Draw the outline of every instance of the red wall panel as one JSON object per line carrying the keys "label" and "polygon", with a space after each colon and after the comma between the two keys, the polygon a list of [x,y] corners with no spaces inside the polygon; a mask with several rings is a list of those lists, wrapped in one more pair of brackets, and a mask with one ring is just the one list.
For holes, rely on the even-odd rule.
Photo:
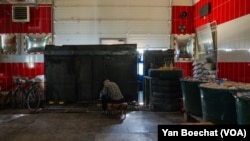
{"label": "red wall panel", "polygon": [[[200,0],[199,2],[194,5],[194,13],[193,17],[194,21],[194,26],[195,28],[210,22],[215,21],[219,24],[235,19],[250,13],[250,11],[248,7],[246,6],[250,4],[250,1],[248,0]],[[208,3],[209,1],[211,4],[211,11],[206,17],[202,18],[199,17],[199,11],[202,6]]]}
{"label": "red wall panel", "polygon": [[30,7],[30,22],[23,22],[25,23],[17,22],[12,22],[12,5],[10,4],[0,4],[0,33],[51,33],[52,31],[52,12],[51,5],[49,4],[41,4],[37,7]]}
{"label": "red wall panel", "polygon": [[[250,5],[250,0],[200,0],[199,2],[195,4],[192,8],[193,12],[192,22],[193,26],[193,30],[198,27],[211,22],[216,21],[218,25],[235,19],[248,14],[250,13],[250,8],[246,7]],[[250,72],[250,64],[247,62],[218,62],[217,66],[218,70],[217,74],[218,78],[226,78],[233,81],[246,82],[250,82],[250,75],[246,72]],[[172,23],[172,34],[180,34],[177,29],[177,25],[184,23],[186,23],[179,18],[178,20],[178,13],[187,9],[187,7],[185,6],[175,6],[173,7],[172,16],[173,16]],[[206,4],[208,3],[209,1],[211,4],[211,13],[206,16],[201,18],[199,15],[200,8]],[[176,64],[184,69],[190,69],[187,67],[183,67],[187,64],[186,63],[180,62]],[[191,73],[191,70],[184,70],[186,76],[190,75],[187,73]]]}
{"label": "red wall panel", "polygon": [[[193,7],[191,6],[173,6],[172,9],[172,34],[189,34],[194,33],[193,18]],[[181,32],[178,27],[180,26],[185,26],[186,28],[184,32]],[[187,16],[184,18],[181,17],[181,13],[183,12],[187,12]]]}
{"label": "red wall panel", "polygon": [[250,68],[250,63],[248,62],[219,62],[218,65],[218,78],[226,78],[232,81],[241,82],[243,82],[250,83],[250,74],[249,76]]}
{"label": "red wall panel", "polygon": [[193,72],[192,69],[193,71],[192,62],[175,62],[174,66],[177,68],[179,68],[183,70],[183,77],[192,77],[193,75],[192,76]]}
{"label": "red wall panel", "polygon": [[[195,28],[210,22],[215,21],[216,21],[218,25],[240,17],[250,13],[249,7],[247,10],[247,6],[250,5],[250,1],[248,0],[201,0],[196,4],[194,6],[194,26]],[[218,62],[218,72],[217,74],[218,78],[226,78],[233,81],[244,82],[250,82],[250,78],[248,74],[245,72],[250,71],[248,62],[236,62],[238,63],[232,62],[225,62],[227,63],[222,62]],[[199,15],[199,9],[205,4],[209,2],[211,2],[211,13],[204,18],[200,18]]]}
{"label": "red wall panel", "polygon": [[[19,22],[12,22],[12,5],[8,4],[0,4],[0,34],[15,33],[52,33],[52,9],[50,4],[40,4],[36,7],[30,7],[30,22],[21,23]],[[38,75],[44,74],[44,63],[42,62],[39,63],[35,62],[34,64],[34,68],[29,68],[26,62],[20,63],[15,63],[11,62],[5,63],[1,62],[0,65],[0,84],[1,90],[9,90],[13,84],[13,76],[19,76],[32,78]]]}
{"label": "red wall panel", "polygon": [[28,68],[30,67],[26,64],[28,63],[0,63],[0,84],[1,90],[10,90],[14,84],[13,81],[13,77],[15,76],[19,76],[24,77],[33,78],[38,75],[43,75],[44,73],[44,63],[34,63],[34,68]]}

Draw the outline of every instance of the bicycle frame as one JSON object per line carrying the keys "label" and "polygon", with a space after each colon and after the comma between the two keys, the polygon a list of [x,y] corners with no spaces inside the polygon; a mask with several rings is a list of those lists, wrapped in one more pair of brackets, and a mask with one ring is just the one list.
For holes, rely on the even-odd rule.
{"label": "bicycle frame", "polygon": [[27,82],[19,78],[16,78],[15,82],[17,85],[13,93],[12,94],[12,108],[23,108],[25,105],[24,106],[25,102],[24,104],[26,97],[27,99],[27,93],[28,95],[26,88],[25,90],[26,85],[25,85],[26,83]]}
{"label": "bicycle frame", "polygon": [[12,108],[28,108],[28,110],[32,112],[36,111],[39,107],[41,98],[41,90],[37,86],[37,82],[35,82],[25,79],[17,78],[16,77],[15,82],[17,85],[12,95]]}

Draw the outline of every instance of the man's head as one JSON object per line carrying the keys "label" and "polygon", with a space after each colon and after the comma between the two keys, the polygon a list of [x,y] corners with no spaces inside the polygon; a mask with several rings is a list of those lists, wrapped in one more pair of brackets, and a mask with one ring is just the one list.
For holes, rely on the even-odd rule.
{"label": "man's head", "polygon": [[109,79],[105,79],[103,82],[104,86],[105,86],[111,81]]}

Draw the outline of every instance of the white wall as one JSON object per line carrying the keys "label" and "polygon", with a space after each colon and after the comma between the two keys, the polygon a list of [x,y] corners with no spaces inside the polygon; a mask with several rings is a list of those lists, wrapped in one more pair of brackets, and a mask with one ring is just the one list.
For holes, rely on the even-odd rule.
{"label": "white wall", "polygon": [[218,62],[250,62],[250,25],[249,27],[250,19],[250,15],[246,15],[246,16],[241,17],[225,23],[221,24],[217,27],[217,43],[218,49],[217,58]]}
{"label": "white wall", "polygon": [[172,5],[175,6],[192,6],[193,4],[193,0],[172,0]]}
{"label": "white wall", "polygon": [[143,2],[140,0],[72,0],[54,0],[54,36],[54,45],[79,44],[100,44],[100,38],[126,38],[128,43],[137,44],[137,47],[143,49],[149,48],[154,49],[166,49],[170,47],[171,22],[169,22],[171,19],[171,0],[143,0]]}

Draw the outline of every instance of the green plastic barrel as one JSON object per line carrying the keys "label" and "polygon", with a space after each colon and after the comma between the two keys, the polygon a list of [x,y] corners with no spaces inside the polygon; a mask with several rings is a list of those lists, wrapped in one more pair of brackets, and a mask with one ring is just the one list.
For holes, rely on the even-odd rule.
{"label": "green plastic barrel", "polygon": [[191,114],[197,116],[202,117],[201,99],[200,95],[200,91],[199,86],[202,82],[203,81],[191,81],[183,79],[180,79],[181,83],[182,93],[183,99],[184,109],[187,114]]}
{"label": "green plastic barrel", "polygon": [[237,119],[237,123],[240,125],[249,125],[250,123],[250,97],[244,96],[240,96],[242,97],[236,97],[235,101],[236,103],[236,107]]}
{"label": "green plastic barrel", "polygon": [[211,122],[215,124],[237,124],[236,108],[235,99],[232,93],[232,90],[222,89],[210,88],[204,87],[200,87],[201,99],[202,111],[202,115],[203,121],[207,121]]}

